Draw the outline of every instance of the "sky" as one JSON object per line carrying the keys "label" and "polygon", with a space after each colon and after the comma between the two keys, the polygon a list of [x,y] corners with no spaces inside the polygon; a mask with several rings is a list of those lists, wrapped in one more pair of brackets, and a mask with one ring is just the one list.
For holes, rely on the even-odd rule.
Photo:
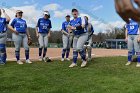
{"label": "sky", "polygon": [[89,21],[93,24],[95,31],[95,33],[101,32],[105,32],[106,30],[110,30],[115,27],[123,27],[125,23],[123,21],[120,17],[116,14],[114,6],[114,0],[0,0],[0,8],[4,8],[9,16],[12,18],[14,18],[16,9],[17,10],[21,10],[25,13],[24,14],[23,18],[27,20],[28,26],[33,27],[35,27],[36,24],[38,19],[42,17],[43,17],[43,12],[44,10],[48,10],[49,11],[51,15],[52,27],[53,27],[52,30],[60,30],[61,28],[62,22],[66,21],[65,20],[65,16],[68,14],[71,14],[71,10],[72,8],[76,8],[79,10],[80,14],[80,16],[85,16],[86,14],[89,18]]}

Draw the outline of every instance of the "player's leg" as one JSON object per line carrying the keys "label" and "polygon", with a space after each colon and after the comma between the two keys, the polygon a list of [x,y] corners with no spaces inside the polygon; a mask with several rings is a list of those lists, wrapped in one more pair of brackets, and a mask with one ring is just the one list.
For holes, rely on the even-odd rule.
{"label": "player's leg", "polygon": [[130,36],[129,34],[128,39],[128,63],[127,61],[126,65],[130,65],[132,61],[132,59],[133,53],[132,53],[134,46],[133,40],[133,36],[132,35]]}
{"label": "player's leg", "polygon": [[0,58],[1,56],[0,64],[3,65],[6,63],[6,57],[7,59],[6,50],[6,45],[7,33],[1,33],[0,36]]}
{"label": "player's leg", "polygon": [[70,61],[69,56],[71,45],[71,41],[70,40],[71,36],[67,37],[67,42],[66,55],[66,60],[69,61]]}
{"label": "player's leg", "polygon": [[85,67],[87,63],[86,58],[84,47],[84,45],[86,42],[88,38],[88,34],[86,33],[84,34],[82,34],[79,38],[77,44],[77,51],[79,51],[79,53],[83,61],[81,65],[81,67]]}
{"label": "player's leg", "polygon": [[44,41],[43,39],[44,43],[44,47],[43,56],[43,61],[46,62],[51,62],[52,60],[48,57],[46,57],[47,50],[48,46],[48,35],[46,34],[44,34]]}
{"label": "player's leg", "polygon": [[62,61],[64,61],[64,59],[67,49],[68,41],[68,37],[65,35],[62,36],[63,43],[62,56],[61,62]]}
{"label": "player's leg", "polygon": [[78,55],[77,46],[78,37],[76,36],[74,36],[73,41],[73,62],[72,63],[69,67],[71,68],[77,66],[77,59]]}
{"label": "player's leg", "polygon": [[136,35],[138,36],[134,36],[134,48],[136,52],[137,60],[138,63],[137,63],[136,67],[140,67],[140,43],[138,41],[138,37],[140,36]]}
{"label": "player's leg", "polygon": [[91,53],[92,55],[92,36],[89,40],[89,44],[87,46],[88,57],[88,61],[90,61],[92,58]]}
{"label": "player's leg", "polygon": [[14,42],[15,48],[15,54],[17,61],[18,64],[22,64],[24,63],[20,61],[20,49],[22,41],[22,37],[19,35],[21,34],[17,35],[13,33],[12,36]]}
{"label": "player's leg", "polygon": [[42,61],[42,52],[44,45],[44,40],[43,42],[44,38],[42,33],[41,35],[39,32],[39,39],[38,37],[39,45],[39,60]]}
{"label": "player's leg", "polygon": [[27,42],[28,42],[28,39],[26,34],[24,35],[23,36],[23,44],[25,51],[26,63],[32,64],[31,63],[33,62],[30,61],[29,54],[29,46]]}

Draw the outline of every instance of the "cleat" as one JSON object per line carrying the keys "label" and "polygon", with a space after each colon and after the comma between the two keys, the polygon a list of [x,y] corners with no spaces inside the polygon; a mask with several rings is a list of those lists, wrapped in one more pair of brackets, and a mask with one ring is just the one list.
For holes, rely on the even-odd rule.
{"label": "cleat", "polygon": [[68,58],[65,59],[68,61],[70,61],[70,59]]}
{"label": "cleat", "polygon": [[44,57],[43,60],[45,62],[47,62],[46,57]]}
{"label": "cleat", "polygon": [[127,66],[131,65],[131,62],[127,62],[125,65]]}
{"label": "cleat", "polygon": [[3,62],[0,62],[0,65],[5,65],[7,63]]}
{"label": "cleat", "polygon": [[45,58],[47,59],[47,62],[52,62],[52,61],[49,57]]}
{"label": "cleat", "polygon": [[39,60],[40,61],[42,61],[42,57],[40,55]]}
{"label": "cleat", "polygon": [[83,61],[81,65],[82,69],[84,67],[86,67],[87,63],[87,61]]}
{"label": "cleat", "polygon": [[93,59],[89,58],[86,60],[90,61]]}
{"label": "cleat", "polygon": [[17,64],[22,65],[23,63],[23,62],[19,60],[18,59]]}
{"label": "cleat", "polygon": [[75,63],[73,63],[68,67],[72,68],[77,66],[77,64]]}
{"label": "cleat", "polygon": [[62,58],[61,60],[63,63],[64,59],[64,58]]}
{"label": "cleat", "polygon": [[137,63],[136,67],[140,67],[140,63]]}
{"label": "cleat", "polygon": [[27,61],[26,59],[26,63],[31,64],[33,63],[28,59]]}

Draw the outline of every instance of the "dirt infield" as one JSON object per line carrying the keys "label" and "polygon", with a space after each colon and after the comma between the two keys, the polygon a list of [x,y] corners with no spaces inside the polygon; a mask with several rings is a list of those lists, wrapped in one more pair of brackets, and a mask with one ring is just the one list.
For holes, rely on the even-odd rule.
{"label": "dirt infield", "polygon": [[[101,57],[116,56],[126,56],[127,54],[127,50],[123,50],[113,49],[93,49],[92,56],[95,57]],[[48,48],[48,51],[47,56],[48,56],[53,59],[60,59],[61,57],[61,53],[62,49],[60,48]],[[7,48],[7,60],[11,61],[15,61],[16,60],[15,57],[15,52],[14,54],[15,49],[13,48]],[[37,61],[38,59],[38,48],[31,48],[30,51],[30,59],[33,60]],[[21,59],[25,59],[24,49],[21,49],[20,55],[21,53]],[[71,48],[70,58],[72,58],[72,50]]]}

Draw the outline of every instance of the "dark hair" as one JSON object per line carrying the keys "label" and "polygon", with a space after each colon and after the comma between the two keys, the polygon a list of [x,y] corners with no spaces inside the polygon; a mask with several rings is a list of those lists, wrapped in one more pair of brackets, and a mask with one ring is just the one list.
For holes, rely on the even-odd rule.
{"label": "dark hair", "polygon": [[66,17],[70,17],[70,15],[66,15]]}
{"label": "dark hair", "polygon": [[72,12],[78,12],[78,10],[74,8],[73,7]]}
{"label": "dark hair", "polygon": [[86,16],[83,17],[86,17],[87,21],[89,18]]}

